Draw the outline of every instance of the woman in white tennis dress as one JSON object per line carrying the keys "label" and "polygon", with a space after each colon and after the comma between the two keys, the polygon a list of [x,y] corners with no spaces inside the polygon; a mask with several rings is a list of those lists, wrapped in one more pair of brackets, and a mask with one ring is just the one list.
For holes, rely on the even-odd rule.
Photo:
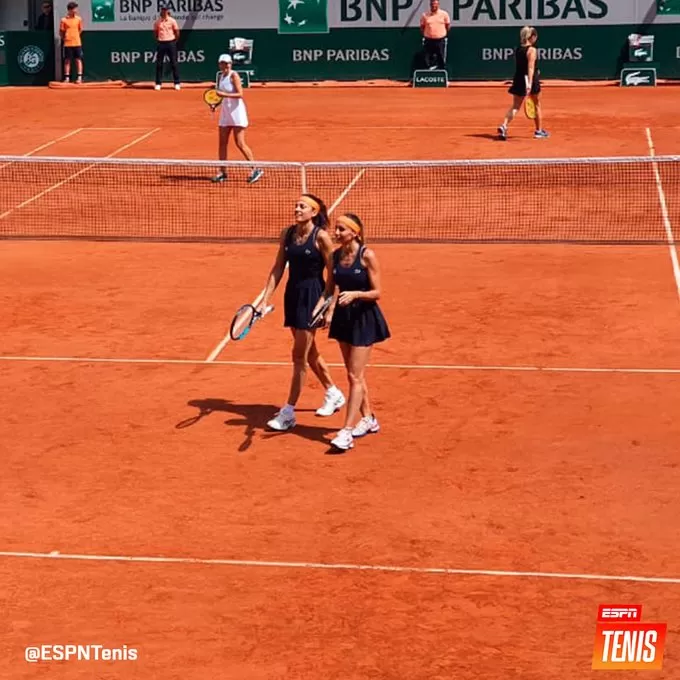
{"label": "woman in white tennis dress", "polygon": [[[245,131],[249,124],[246,106],[243,96],[243,90],[240,76],[232,67],[232,57],[228,54],[222,54],[219,58],[219,70],[216,80],[216,90],[222,98],[222,103],[220,107],[219,130],[219,144],[218,151],[220,160],[227,160],[227,149],[230,136],[233,129],[236,145],[246,159],[254,162],[254,156],[245,139]],[[248,183],[254,183],[262,177],[263,171],[255,166],[248,179]],[[213,178],[213,182],[222,182],[227,180],[227,167],[222,167],[220,173]]]}

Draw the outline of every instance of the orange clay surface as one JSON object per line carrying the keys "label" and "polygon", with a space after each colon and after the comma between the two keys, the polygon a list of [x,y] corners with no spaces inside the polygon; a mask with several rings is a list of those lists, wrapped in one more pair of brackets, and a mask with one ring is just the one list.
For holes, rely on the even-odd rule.
{"label": "orange clay surface", "polygon": [[[275,295],[276,310],[241,343],[228,343],[215,363],[204,362],[223,338],[234,309],[258,295],[275,253],[272,245],[1,241],[0,250],[1,351],[0,492],[0,678],[219,680],[501,680],[579,680],[590,676],[598,604],[643,604],[643,621],[668,623],[663,679],[680,678],[680,303],[668,246],[470,245],[381,245],[376,248],[383,270],[383,308],[394,337],[374,350],[368,377],[372,402],[383,429],[343,456],[327,455],[330,437],[342,424],[342,413],[324,420],[313,415],[323,396],[312,375],[300,401],[297,428],[284,436],[265,431],[265,422],[285,400],[289,376],[289,334],[282,327],[282,290]],[[503,87],[441,90],[254,89],[247,93],[252,126],[247,137],[259,159],[295,161],[648,155],[647,127],[659,155],[678,152],[677,89],[558,88],[545,90],[547,141],[533,141],[527,120],[519,117],[505,146],[491,140],[508,101]],[[214,159],[216,132],[198,91],[0,89],[0,153],[36,155]],[[138,661],[26,663],[23,648],[42,644],[95,644],[138,649]],[[340,387],[347,388],[338,347],[320,332],[319,345]],[[659,207],[648,215],[657,230],[663,216]],[[649,577],[652,581],[615,581],[612,576]],[[668,195],[672,218],[680,196]],[[24,185],[19,202],[37,195]]]}

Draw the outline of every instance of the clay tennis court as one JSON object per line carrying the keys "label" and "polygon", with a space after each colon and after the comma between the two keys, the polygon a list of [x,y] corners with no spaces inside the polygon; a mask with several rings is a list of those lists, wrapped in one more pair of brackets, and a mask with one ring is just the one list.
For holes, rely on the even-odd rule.
{"label": "clay tennis court", "polygon": [[[323,420],[313,416],[323,391],[309,378],[293,433],[267,433],[265,423],[284,400],[290,374],[288,333],[282,328],[281,288],[276,309],[243,343],[230,343],[210,362],[235,310],[260,292],[276,250],[271,242],[200,243],[11,239],[0,242],[2,411],[0,597],[4,609],[1,677],[205,679],[337,678],[570,680],[590,676],[597,607],[605,603],[643,604],[643,620],[668,623],[664,669],[657,677],[678,678],[680,617],[680,463],[680,284],[672,255],[680,224],[677,172],[648,171],[612,211],[612,229],[627,218],[626,202],[648,206],[649,229],[662,237],[647,245],[546,243],[380,243],[384,310],[394,337],[374,351],[368,382],[383,432],[358,442],[347,455],[327,455],[329,438],[342,424],[342,414]],[[251,146],[259,159],[280,162],[543,158],[671,155],[678,152],[677,89],[545,88],[547,141],[532,140],[527,120],[518,119],[507,145],[491,139],[508,99],[501,88],[395,89],[254,88],[248,92]],[[6,124],[0,136],[3,155],[211,160],[215,156],[215,125],[195,90],[160,93],[142,90],[51,91],[4,89],[0,94]],[[76,167],[56,182],[21,181],[0,166],[1,222],[41,221],[57,230],[69,225],[68,195],[77,207],[95,168]],[[97,644],[138,649],[137,662],[26,663],[23,648],[42,644]],[[167,197],[183,214],[218,220],[221,203],[230,201],[230,187],[178,181]],[[382,206],[388,219],[405,189],[359,178],[337,208]],[[273,182],[268,203],[266,178],[244,205],[288,220],[284,180]],[[589,188],[559,186],[559,200],[585,216],[598,207]],[[324,337],[319,341],[339,386],[347,385],[338,348]],[[83,217],[105,224],[117,201],[113,179],[109,201]],[[428,216],[438,197],[413,174],[410,178]],[[324,200],[333,205],[348,186],[329,182]],[[536,209],[554,220],[548,197]],[[456,210],[449,196],[440,209]]]}

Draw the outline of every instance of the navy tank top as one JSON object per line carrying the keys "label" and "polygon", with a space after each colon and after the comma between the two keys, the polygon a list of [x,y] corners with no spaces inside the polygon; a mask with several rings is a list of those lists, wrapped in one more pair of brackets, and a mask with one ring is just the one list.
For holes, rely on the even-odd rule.
{"label": "navy tank top", "polygon": [[527,54],[528,48],[527,46],[521,46],[515,49],[515,62],[516,64],[515,79],[524,79],[528,74],[528,58]]}
{"label": "navy tank top", "polygon": [[299,245],[295,243],[294,238],[295,226],[289,228],[284,247],[289,267],[289,281],[294,282],[317,279],[323,280],[323,273],[325,265],[324,259],[316,244],[319,227],[314,228],[305,242]]}
{"label": "navy tank top", "polygon": [[348,291],[367,291],[371,290],[371,286],[367,268],[361,262],[362,255],[366,251],[363,245],[359,250],[354,261],[349,267],[345,267],[340,264],[341,250],[336,250],[333,256],[334,260],[334,270],[333,268],[335,282],[341,292]]}

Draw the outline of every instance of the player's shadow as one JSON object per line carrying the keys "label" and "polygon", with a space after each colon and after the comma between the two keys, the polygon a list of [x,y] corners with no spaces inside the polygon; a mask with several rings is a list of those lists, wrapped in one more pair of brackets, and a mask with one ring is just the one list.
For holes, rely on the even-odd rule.
{"label": "player's shadow", "polygon": [[[178,423],[175,427],[180,430],[194,425],[204,418],[215,413],[226,413],[238,416],[224,421],[227,426],[243,427],[245,438],[238,448],[238,452],[246,452],[252,444],[255,434],[259,431],[263,432],[264,438],[269,439],[287,434],[287,436],[296,436],[328,445],[328,440],[323,436],[336,431],[332,428],[308,426],[299,424],[289,433],[280,433],[271,431],[267,427],[267,423],[279,408],[273,405],[253,404],[244,404],[217,398],[207,398],[188,401],[188,405],[198,409],[198,413]],[[297,411],[304,412],[304,408]]]}
{"label": "player's shadow", "polygon": [[472,134],[465,134],[466,137],[474,138],[485,139],[493,141],[502,141],[507,143],[507,140],[501,140],[498,133],[494,134],[490,133],[474,133]]}

